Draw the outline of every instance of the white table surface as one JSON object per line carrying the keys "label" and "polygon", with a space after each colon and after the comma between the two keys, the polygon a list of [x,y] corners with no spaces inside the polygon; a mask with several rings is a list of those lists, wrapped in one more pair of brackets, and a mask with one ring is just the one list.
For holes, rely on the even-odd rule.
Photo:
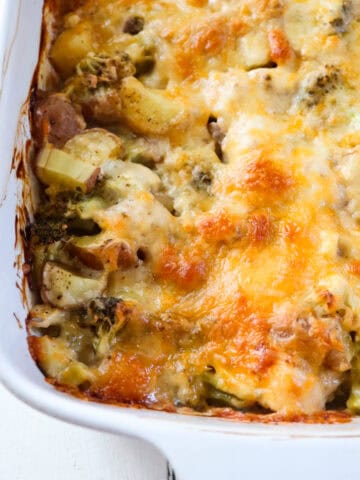
{"label": "white table surface", "polygon": [[0,480],[167,480],[167,466],[165,458],[151,446],[142,441],[114,436],[88,430],[63,423],[39,413],[26,406],[11,395],[0,385],[1,434],[0,439]]}

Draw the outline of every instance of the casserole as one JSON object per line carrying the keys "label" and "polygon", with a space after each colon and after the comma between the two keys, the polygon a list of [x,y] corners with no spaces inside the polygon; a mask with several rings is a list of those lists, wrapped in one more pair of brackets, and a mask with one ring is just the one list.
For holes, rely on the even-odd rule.
{"label": "casserole", "polygon": [[[27,350],[25,328],[20,328],[14,316],[14,311],[23,327],[26,310],[20,289],[23,280],[17,255],[21,255],[21,245],[15,242],[14,224],[18,205],[26,192],[26,186],[16,180],[16,169],[11,169],[12,154],[17,130],[16,143],[17,151],[24,151],[29,134],[26,116],[22,116],[18,129],[18,116],[27,97],[32,75],[37,61],[42,1],[8,2],[2,5],[2,46],[4,70],[1,79],[0,114],[1,118],[0,147],[2,154],[2,182],[0,220],[1,242],[0,267],[2,320],[4,327],[0,340],[0,373],[4,384],[20,398],[30,405],[56,417],[92,428],[141,437],[155,444],[169,457],[180,479],[204,478],[208,479],[242,474],[260,478],[265,472],[280,478],[326,475],[331,479],[354,475],[360,470],[352,460],[359,447],[358,420],[342,425],[283,425],[237,424],[218,419],[196,418],[86,403],[63,395],[44,383],[41,374],[33,363]],[[20,219],[20,227],[24,225],[24,219]],[[21,70],[18,64],[22,58]],[[293,468],[299,461],[299,468]]]}

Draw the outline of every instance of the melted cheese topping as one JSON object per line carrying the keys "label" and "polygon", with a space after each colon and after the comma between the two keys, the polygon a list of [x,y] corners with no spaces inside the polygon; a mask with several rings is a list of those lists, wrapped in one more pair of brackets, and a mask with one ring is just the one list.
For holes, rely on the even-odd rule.
{"label": "melted cheese topping", "polygon": [[[128,310],[126,328],[113,340],[105,357],[100,357],[87,368],[88,395],[108,401],[141,403],[158,408],[180,405],[202,408],[221,402],[243,409],[257,404],[271,411],[312,413],[324,409],[339,387],[348,381],[352,354],[350,333],[359,330],[360,296],[360,233],[359,66],[360,4],[357,0],[158,0],[92,0],[64,16],[63,30],[53,45],[50,57],[59,75],[71,83],[77,63],[90,52],[112,56],[125,51],[138,68],[137,81],[126,78],[117,90],[122,103],[122,119],[112,122],[111,130],[122,138],[125,153],[119,159],[104,159],[102,170],[105,180],[106,202],[91,198],[75,204],[80,217],[94,220],[110,239],[124,242],[132,252],[138,252],[139,261],[126,266],[104,267],[108,284],[104,295],[122,299]],[[61,384],[69,384],[62,368],[52,368],[56,340],[47,336],[31,340],[33,352],[49,376]],[[143,18],[143,29],[135,34],[124,33],[124,25],[135,16]],[[135,164],[138,150],[150,153],[152,172]]]}

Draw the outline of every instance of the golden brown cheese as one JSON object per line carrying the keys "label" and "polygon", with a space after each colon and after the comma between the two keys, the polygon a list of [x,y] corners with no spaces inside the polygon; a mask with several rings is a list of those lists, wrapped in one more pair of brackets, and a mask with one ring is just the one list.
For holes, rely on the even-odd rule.
{"label": "golden brown cheese", "polygon": [[[33,356],[54,384],[79,387],[89,398],[168,409],[184,406],[206,411],[211,406],[229,406],[236,409],[263,408],[286,415],[313,414],[339,398],[345,404],[354,352],[354,341],[360,327],[360,234],[359,65],[360,3],[356,0],[159,0],[89,0],[68,5],[49,56],[58,75],[58,90],[66,94],[88,122],[85,131],[57,145],[75,159],[101,166],[101,180],[86,197],[65,193],[64,235],[58,234],[49,245],[41,241],[41,228],[35,224],[32,245],[36,282],[44,289],[44,270],[53,274],[55,266],[67,269],[68,285],[57,285],[66,298],[70,284],[79,291],[88,284],[95,288],[99,274],[106,276],[106,287],[98,299],[75,302],[64,314],[61,301],[42,296],[48,310],[38,306],[31,314],[30,326],[43,336],[29,338]],[[106,135],[95,136],[93,126],[107,128],[121,140],[121,148],[114,149],[105,144]],[[56,174],[54,184],[45,184],[50,209],[57,205],[65,186],[56,184]],[[72,216],[100,231],[80,236],[71,225]]]}

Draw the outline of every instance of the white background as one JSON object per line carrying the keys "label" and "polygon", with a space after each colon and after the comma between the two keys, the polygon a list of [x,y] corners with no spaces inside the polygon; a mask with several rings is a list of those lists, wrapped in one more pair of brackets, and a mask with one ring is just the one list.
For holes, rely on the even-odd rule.
{"label": "white background", "polygon": [[0,384],[0,408],[1,414],[0,429],[0,480],[167,480],[167,470],[166,461],[157,450],[142,441],[114,436],[84,429],[66,424],[41,414],[24,405],[7,392]]}

